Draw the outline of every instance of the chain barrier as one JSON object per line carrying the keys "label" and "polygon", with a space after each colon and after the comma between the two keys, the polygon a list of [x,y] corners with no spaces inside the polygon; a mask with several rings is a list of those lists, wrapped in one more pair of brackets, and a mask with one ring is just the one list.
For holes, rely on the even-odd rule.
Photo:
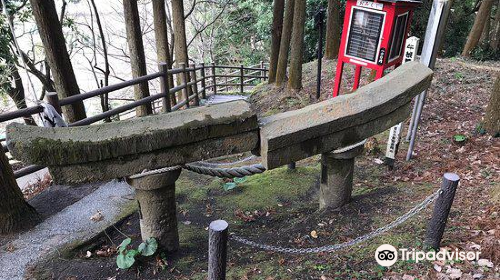
{"label": "chain barrier", "polygon": [[389,224],[365,235],[356,238],[350,241],[338,244],[312,248],[292,248],[263,244],[249,240],[233,234],[231,235],[231,239],[242,244],[259,249],[281,253],[294,254],[307,254],[314,253],[331,252],[353,246],[366,241],[384,233],[400,225],[420,212],[433,202],[443,191],[439,190],[428,197],[405,214],[401,216]]}
{"label": "chain barrier", "polygon": [[262,173],[266,171],[266,169],[263,165],[259,164],[252,165],[233,168],[218,168],[206,167],[194,164],[187,164],[182,167],[190,171],[205,175],[224,178],[241,178],[246,176],[250,176]]}

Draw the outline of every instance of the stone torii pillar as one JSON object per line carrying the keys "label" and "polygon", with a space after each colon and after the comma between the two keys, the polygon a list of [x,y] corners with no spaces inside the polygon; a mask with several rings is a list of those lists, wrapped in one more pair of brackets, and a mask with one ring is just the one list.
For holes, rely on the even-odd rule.
{"label": "stone torii pillar", "polygon": [[136,199],[139,205],[140,222],[141,236],[144,241],[152,237],[157,240],[160,248],[168,252],[173,252],[179,250],[179,238],[177,224],[177,216],[175,193],[175,183],[182,171],[181,166],[173,167],[144,172],[127,178],[127,183],[135,189],[135,193]]}
{"label": "stone torii pillar", "polygon": [[353,186],[353,177],[355,157],[360,156],[364,149],[365,140],[361,142],[345,148],[322,154],[321,165],[321,173],[320,194],[319,201],[320,209],[337,209],[347,204],[351,201]]}

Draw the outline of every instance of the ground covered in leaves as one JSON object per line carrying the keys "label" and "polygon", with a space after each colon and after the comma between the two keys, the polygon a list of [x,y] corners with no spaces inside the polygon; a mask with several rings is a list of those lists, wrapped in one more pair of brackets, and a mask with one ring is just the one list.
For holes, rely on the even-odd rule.
{"label": "ground covered in leaves", "polygon": [[[459,173],[461,180],[443,242],[443,249],[481,251],[481,261],[449,262],[400,262],[388,269],[377,265],[374,258],[375,249],[381,244],[388,243],[400,248],[422,249],[426,224],[432,209],[426,209],[407,222],[389,232],[357,246],[330,253],[288,255],[258,250],[231,241],[229,247],[228,279],[494,279],[500,279],[500,224],[498,216],[500,209],[500,140],[484,133],[481,123],[494,79],[500,72],[500,63],[475,64],[471,62],[455,60],[439,60],[436,73],[424,114],[414,159],[407,163],[403,159],[408,144],[402,144],[395,170],[391,171],[381,164],[387,132],[368,140],[365,153],[356,163],[353,202],[339,211],[318,211],[319,156],[300,162],[296,170],[278,169],[238,181],[235,188],[226,181],[183,171],[177,187],[181,249],[177,255],[160,255],[140,259],[130,270],[118,270],[115,262],[117,245],[127,237],[131,237],[135,247],[141,242],[137,215],[131,216],[82,247],[34,269],[32,273],[40,279],[206,279],[208,226],[211,220],[224,219],[229,222],[231,232],[251,240],[267,244],[298,248],[307,248],[346,242],[388,224],[438,189],[444,172]],[[304,91],[297,92],[266,85],[259,86],[251,96],[261,116],[303,107],[314,101],[316,63],[312,62],[304,67],[305,74]],[[334,62],[325,62],[322,99],[328,98],[331,92]],[[460,134],[468,139],[461,145],[454,143],[453,137]],[[350,70],[343,92],[348,92]]]}

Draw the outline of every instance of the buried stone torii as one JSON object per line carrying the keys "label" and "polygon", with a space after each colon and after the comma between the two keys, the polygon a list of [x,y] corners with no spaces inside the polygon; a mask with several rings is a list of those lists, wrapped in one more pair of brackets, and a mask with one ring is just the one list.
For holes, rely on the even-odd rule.
{"label": "buried stone torii", "polygon": [[371,136],[378,134],[403,121],[408,117],[412,98],[429,87],[432,79],[432,71],[420,63],[407,63],[385,77],[359,89],[354,93],[314,104],[298,110],[278,114],[259,120],[247,101],[238,101],[128,120],[84,127],[56,128],[45,128],[13,124],[7,127],[7,140],[11,153],[23,162],[48,166],[56,183],[69,184],[104,181],[117,178],[127,178],[127,182],[136,189],[136,196],[140,209],[142,238],[155,237],[165,251],[176,251],[179,246],[177,226],[175,195],[175,183],[181,172],[181,165],[226,155],[251,151],[261,156],[265,168],[272,169],[322,153],[322,171],[320,191],[320,207],[337,208],[350,201],[351,196],[354,159],[362,150],[362,144],[356,144]]}

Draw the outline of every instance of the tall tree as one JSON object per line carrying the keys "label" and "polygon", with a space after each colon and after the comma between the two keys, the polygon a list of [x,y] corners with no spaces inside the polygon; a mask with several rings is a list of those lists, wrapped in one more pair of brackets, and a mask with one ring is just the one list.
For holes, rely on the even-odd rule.
{"label": "tall tree", "polygon": [[[51,70],[58,96],[62,98],[79,94],[79,88],[66,46],[61,24],[58,17],[54,2],[54,0],[30,0],[31,6],[42,42],[44,46],[46,57]],[[86,118],[85,108],[83,102],[77,102],[73,104],[62,108],[64,114],[68,122],[74,122]]]}
{"label": "tall tree", "polygon": [[28,204],[24,199],[21,191],[16,182],[12,168],[9,163],[6,155],[2,152],[0,152],[0,234],[8,234],[15,233],[33,226],[39,221],[39,216],[35,209]]}
{"label": "tall tree", "polygon": [[276,74],[276,84],[279,86],[283,84],[286,80],[286,69],[287,71],[288,58],[292,33],[294,17],[294,8],[296,0],[286,0],[283,27],[280,45],[279,57],[278,60]]}
{"label": "tall tree", "polygon": [[[170,70],[172,63],[172,59],[170,53],[169,43],[168,40],[167,21],[165,4],[165,0],[152,0],[153,8],[153,13],[155,34],[156,42],[157,56],[158,62],[167,64]],[[174,87],[173,76],[169,75],[169,83],[170,87]],[[172,95],[171,98],[172,104],[176,104],[175,95]]]}
{"label": "tall tree", "polygon": [[[171,0],[172,16],[173,25],[175,42],[174,43],[174,48],[175,60],[177,64],[183,63],[187,66],[189,65],[189,61],[188,54],[185,23],[184,5],[182,0]],[[192,92],[190,87],[187,87],[189,97]],[[181,84],[181,75],[178,75],[178,83]],[[186,83],[189,82],[189,74]]]}
{"label": "tall tree", "polygon": [[486,112],[485,123],[485,129],[491,134],[496,136],[500,135],[500,74],[496,79],[496,80],[489,102]]}
{"label": "tall tree", "polygon": [[470,56],[472,51],[476,48],[479,42],[485,26],[486,24],[486,20],[489,19],[494,1],[495,0],[483,0],[480,7],[475,19],[473,26],[468,36],[467,41],[464,47],[462,52],[462,56],[466,57]]}
{"label": "tall tree", "polygon": [[500,33],[500,0],[499,0],[497,4],[497,7],[495,16],[494,20],[492,24],[491,33],[490,47],[493,51],[497,51],[499,49]]}
{"label": "tall tree", "polygon": [[[137,3],[137,0],[123,0],[125,23],[127,36],[127,40],[129,48],[131,65],[132,69],[132,74],[134,78],[147,75],[146,63],[143,43],[142,38],[142,33],[140,24],[140,20]],[[148,82],[144,82],[135,86],[134,87],[134,91],[135,99],[138,100],[149,96],[149,87]],[[136,108],[136,115],[138,117],[152,114],[152,108],[150,103],[145,104]]]}
{"label": "tall tree", "polygon": [[306,0],[295,0],[294,11],[293,28],[291,41],[290,60],[290,71],[288,83],[288,88],[293,89],[302,89],[302,68],[304,48],[304,33],[306,13]]}
{"label": "tall tree", "polygon": [[269,77],[268,81],[270,84],[276,82],[276,73],[279,55],[281,38],[282,34],[285,0],[274,0],[273,15],[272,36],[271,49],[271,53],[269,71]]}
{"label": "tall tree", "polygon": [[326,36],[326,41],[325,58],[330,60],[338,57],[339,48],[340,46],[340,37],[341,33],[340,22],[340,0],[328,0],[328,10]]}

